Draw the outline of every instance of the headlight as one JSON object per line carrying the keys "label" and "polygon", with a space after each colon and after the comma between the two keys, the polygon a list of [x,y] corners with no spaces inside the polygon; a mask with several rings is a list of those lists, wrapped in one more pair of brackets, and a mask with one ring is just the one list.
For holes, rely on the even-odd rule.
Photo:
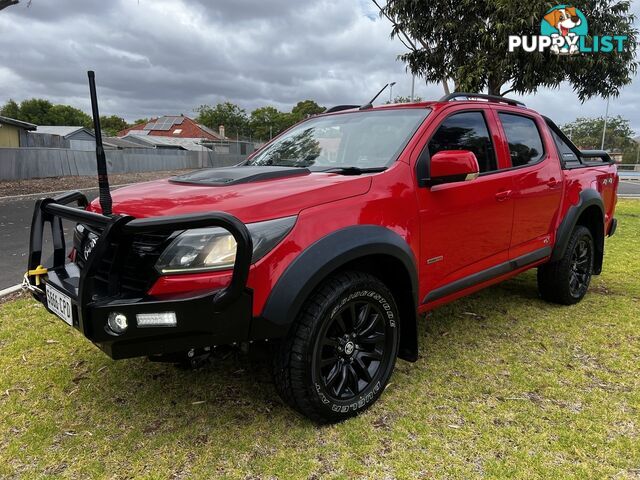
{"label": "headlight", "polygon": [[[234,237],[225,229],[217,227],[187,230],[177,236],[161,255],[156,263],[156,268],[161,274],[178,273],[187,273],[228,269],[234,266],[237,247]],[[247,226],[252,238],[253,246],[252,263],[256,262],[278,244],[289,232],[295,223],[297,217],[293,216],[274,220],[249,224]]]}

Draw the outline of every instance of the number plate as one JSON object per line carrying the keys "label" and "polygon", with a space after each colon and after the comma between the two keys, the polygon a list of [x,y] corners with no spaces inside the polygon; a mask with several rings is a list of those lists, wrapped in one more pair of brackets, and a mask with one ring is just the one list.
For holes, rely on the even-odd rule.
{"label": "number plate", "polygon": [[51,287],[47,283],[46,287],[47,305],[50,310],[71,326],[73,326],[72,303],[70,297]]}

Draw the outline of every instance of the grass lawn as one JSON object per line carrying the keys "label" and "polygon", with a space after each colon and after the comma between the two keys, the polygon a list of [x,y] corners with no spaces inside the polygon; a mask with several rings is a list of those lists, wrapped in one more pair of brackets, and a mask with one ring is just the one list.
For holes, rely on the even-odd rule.
{"label": "grass lawn", "polygon": [[474,478],[640,478],[640,205],[640,201],[628,200],[618,203],[619,232],[607,242],[604,275],[595,277],[587,297],[577,306],[564,307],[547,304],[537,298],[535,271],[436,310],[420,327],[421,356],[415,365],[400,361],[384,396],[365,414],[336,426],[318,427],[281,405],[272,386],[266,366],[237,354],[198,371],[185,371],[142,359],[114,362],[32,300],[23,298],[0,306],[0,478],[78,478],[97,477],[120,478]]}

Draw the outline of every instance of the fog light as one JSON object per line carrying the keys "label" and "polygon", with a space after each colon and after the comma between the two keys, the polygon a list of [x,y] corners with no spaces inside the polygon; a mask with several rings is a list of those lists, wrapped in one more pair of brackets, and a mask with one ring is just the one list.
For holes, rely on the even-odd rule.
{"label": "fog light", "polygon": [[123,334],[127,330],[128,326],[127,317],[123,314],[116,312],[111,312],[108,317],[107,323],[108,329],[112,334],[119,335]]}
{"label": "fog light", "polygon": [[136,317],[137,322],[137,326],[141,328],[154,327],[173,327],[177,326],[177,320],[175,312],[160,312],[158,313],[151,313],[137,314]]}

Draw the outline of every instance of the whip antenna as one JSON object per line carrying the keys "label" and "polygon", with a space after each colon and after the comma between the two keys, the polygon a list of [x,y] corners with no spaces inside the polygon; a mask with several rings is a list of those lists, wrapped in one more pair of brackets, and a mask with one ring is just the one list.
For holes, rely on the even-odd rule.
{"label": "whip antenna", "polygon": [[359,110],[364,110],[368,109],[373,108],[373,103],[380,95],[389,85],[387,82],[381,89],[368,103],[360,107]]}
{"label": "whip antenna", "polygon": [[95,135],[97,168],[99,192],[99,200],[103,215],[111,216],[112,213],[112,201],[108,179],[106,158],[103,146],[98,106],[94,71],[88,71],[89,84],[94,128]]}

